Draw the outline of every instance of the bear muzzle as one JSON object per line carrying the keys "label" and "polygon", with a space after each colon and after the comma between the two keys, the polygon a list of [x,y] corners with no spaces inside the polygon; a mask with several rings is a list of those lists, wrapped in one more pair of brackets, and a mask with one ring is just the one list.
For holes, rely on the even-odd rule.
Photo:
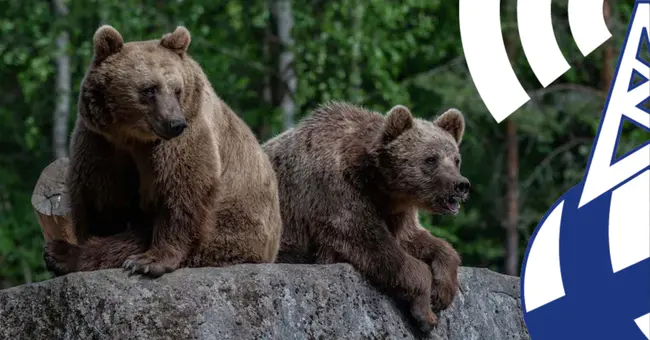
{"label": "bear muzzle", "polygon": [[443,205],[445,209],[454,214],[458,213],[460,209],[460,203],[464,202],[468,199],[469,195],[470,187],[470,183],[468,179],[461,176],[453,185],[453,190],[451,194],[444,200]]}
{"label": "bear muzzle", "polygon": [[154,122],[151,124],[154,131],[156,135],[165,140],[170,140],[181,135],[187,127],[187,121],[181,118],[179,119],[173,119],[160,122]]}
{"label": "bear muzzle", "polygon": [[469,192],[471,185],[468,179],[464,177],[461,177],[455,184],[454,188],[456,193],[463,197],[465,199]]}

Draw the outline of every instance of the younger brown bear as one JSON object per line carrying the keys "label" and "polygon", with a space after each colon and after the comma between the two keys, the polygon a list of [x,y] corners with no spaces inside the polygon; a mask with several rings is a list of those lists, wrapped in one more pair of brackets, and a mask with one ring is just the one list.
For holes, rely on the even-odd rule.
{"label": "younger brown bear", "polygon": [[191,40],[188,30],[181,27],[157,40],[125,42],[119,32],[110,26],[101,26],[94,35],[94,57],[81,85],[78,116],[71,140],[70,168],[66,179],[70,195],[73,226],[79,245],[58,241],[47,244],[45,258],[48,268],[56,274],[119,267],[156,277],[181,267],[222,266],[243,263],[274,262],[279,247],[281,227],[276,177],[271,164],[250,129],[215,93],[200,66],[186,53]]}
{"label": "younger brown bear", "polygon": [[429,331],[438,321],[431,308],[431,302],[436,310],[446,309],[451,303],[457,290],[457,271],[461,258],[449,243],[433,236],[419,224],[418,208],[441,214],[457,214],[460,202],[468,198],[470,182],[460,174],[459,146],[465,130],[464,117],[458,110],[450,109],[432,122],[414,118],[406,107],[398,105],[391,109],[386,116],[344,103],[333,102],[319,108],[295,127],[275,137],[262,146],[273,164],[278,179],[283,226],[282,240],[277,262],[300,263],[323,263],[348,262],[380,288],[390,292],[409,303],[411,313],[423,331]]}

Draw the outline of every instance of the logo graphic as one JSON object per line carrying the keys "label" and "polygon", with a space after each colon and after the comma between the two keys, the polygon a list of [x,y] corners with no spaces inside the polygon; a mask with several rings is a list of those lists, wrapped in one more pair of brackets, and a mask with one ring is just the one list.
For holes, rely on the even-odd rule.
{"label": "logo graphic", "polygon": [[[537,227],[526,252],[521,276],[522,304],[526,324],[533,340],[596,339],[650,340],[650,140],[619,158],[614,157],[624,121],[650,132],[650,111],[642,105],[650,102],[650,0],[637,0],[613,81],[583,181],[565,194],[557,201]],[[583,53],[596,45],[595,41],[581,46]],[[602,7],[602,1],[585,0],[579,4],[591,3]],[[574,36],[591,33],[575,29]],[[559,66],[553,70],[559,73]]]}
{"label": "logo graphic", "polygon": [[[500,17],[500,0],[460,0],[459,15],[461,40],[469,71],[481,98],[498,124],[531,99],[518,80],[509,62],[502,35]],[[523,49],[526,57],[534,73],[544,89],[571,68],[558,46],[552,26],[551,5],[552,0],[517,0],[517,21]],[[611,35],[606,25],[603,13],[603,0],[569,0],[568,14],[571,33],[581,53],[586,56],[609,39]]]}

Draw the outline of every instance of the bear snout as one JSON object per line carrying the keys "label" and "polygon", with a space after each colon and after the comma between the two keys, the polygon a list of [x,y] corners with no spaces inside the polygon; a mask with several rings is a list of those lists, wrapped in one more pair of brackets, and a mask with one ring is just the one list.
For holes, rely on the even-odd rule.
{"label": "bear snout", "polygon": [[183,118],[174,118],[167,120],[155,120],[151,121],[151,126],[156,135],[161,138],[165,140],[170,140],[181,135],[187,127],[187,121]]}
{"label": "bear snout", "polygon": [[168,136],[175,137],[179,136],[184,130],[187,126],[187,123],[185,119],[174,119],[169,121],[165,124]]}
{"label": "bear snout", "polygon": [[464,177],[462,177],[456,182],[454,187],[456,192],[464,197],[468,195],[471,185],[468,179]]}

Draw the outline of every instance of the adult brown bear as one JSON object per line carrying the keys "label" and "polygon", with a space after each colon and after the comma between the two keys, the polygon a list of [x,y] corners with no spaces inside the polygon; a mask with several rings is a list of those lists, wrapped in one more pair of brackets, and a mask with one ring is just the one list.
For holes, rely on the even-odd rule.
{"label": "adult brown bear", "polygon": [[200,66],[186,53],[191,39],[187,29],[180,27],[160,39],[125,43],[119,32],[110,26],[101,26],[94,35],[94,55],[81,86],[78,105],[79,111],[71,142],[70,165],[66,182],[70,196],[73,228],[79,244],[73,245],[59,239],[46,245],[45,260],[49,269],[58,275],[71,272],[120,267],[151,276],[158,276],[181,267],[221,266],[242,263],[274,262],[279,244],[281,227],[276,177],[269,160],[249,128],[215,93]]}
{"label": "adult brown bear", "polygon": [[460,263],[460,255],[446,242],[433,236],[419,224],[417,210],[423,208],[434,213],[453,214],[458,212],[460,202],[468,197],[470,182],[460,174],[460,156],[458,148],[465,130],[464,116],[455,109],[450,109],[432,122],[414,118],[406,106],[395,106],[386,116],[348,104],[332,102],[319,108],[295,127],[275,137],[262,146],[272,162],[278,178],[283,228],[282,240],[277,262],[302,263],[322,263],[349,262],[372,282],[409,303],[411,312],[423,330],[428,331],[438,322],[431,309],[431,302],[436,310],[445,309],[452,301],[457,291],[457,270]]}

